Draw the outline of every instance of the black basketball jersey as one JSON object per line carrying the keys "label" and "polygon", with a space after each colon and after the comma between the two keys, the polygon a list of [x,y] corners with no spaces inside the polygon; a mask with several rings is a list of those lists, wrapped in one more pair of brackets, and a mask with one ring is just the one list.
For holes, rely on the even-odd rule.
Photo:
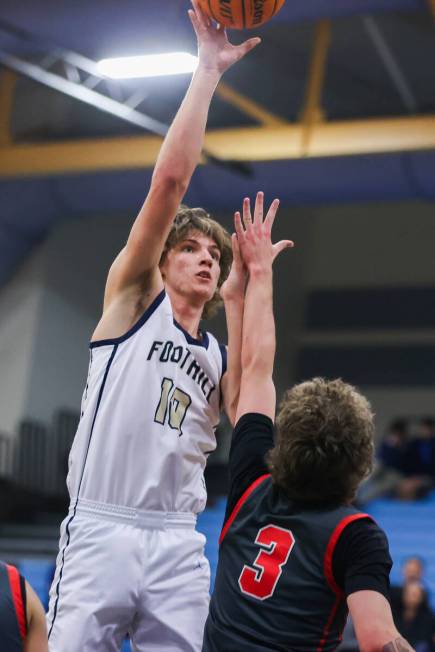
{"label": "black basketball jersey", "polygon": [[0,648],[1,652],[23,652],[24,648],[24,643],[27,633],[26,600],[25,582],[15,567],[0,562]]}
{"label": "black basketball jersey", "polygon": [[344,594],[333,578],[332,562],[335,545],[345,527],[355,520],[369,517],[350,507],[341,507],[331,510],[312,510],[294,507],[272,483],[270,475],[263,475],[248,488],[238,502],[222,530],[217,575],[204,637],[203,652],[263,652],[272,650],[286,652],[332,652],[339,643],[347,615],[347,607]]}

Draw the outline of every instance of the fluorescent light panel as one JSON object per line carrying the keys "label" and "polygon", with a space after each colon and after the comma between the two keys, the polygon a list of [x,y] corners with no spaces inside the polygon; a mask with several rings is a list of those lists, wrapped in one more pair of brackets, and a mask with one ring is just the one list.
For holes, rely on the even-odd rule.
{"label": "fluorescent light panel", "polygon": [[98,68],[101,74],[115,79],[126,78],[151,77],[190,73],[194,71],[198,64],[198,58],[188,53],[182,52],[171,53],[104,59],[98,62]]}

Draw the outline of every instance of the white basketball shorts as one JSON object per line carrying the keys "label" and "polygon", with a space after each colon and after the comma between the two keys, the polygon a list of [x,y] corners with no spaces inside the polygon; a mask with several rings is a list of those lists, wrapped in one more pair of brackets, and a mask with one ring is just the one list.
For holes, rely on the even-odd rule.
{"label": "white basketball shorts", "polygon": [[202,645],[204,624],[208,614],[210,575],[209,563],[204,555],[205,536],[195,531],[196,516],[183,513],[145,512],[81,500],[62,523],[60,545],[55,575],[50,592],[50,602],[47,617],[50,652],[118,652],[126,635],[130,635],[134,652],[200,652]]}

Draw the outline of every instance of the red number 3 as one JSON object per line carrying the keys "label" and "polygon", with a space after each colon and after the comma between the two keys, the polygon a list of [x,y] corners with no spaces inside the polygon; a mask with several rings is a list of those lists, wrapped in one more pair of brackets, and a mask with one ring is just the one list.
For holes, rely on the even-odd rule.
{"label": "red number 3", "polygon": [[259,545],[264,549],[260,551],[255,560],[253,565],[255,568],[245,565],[238,580],[239,586],[242,592],[260,600],[264,600],[272,596],[282,572],[282,567],[287,561],[295,542],[295,540],[291,531],[271,525],[269,525],[260,529],[254,542]]}

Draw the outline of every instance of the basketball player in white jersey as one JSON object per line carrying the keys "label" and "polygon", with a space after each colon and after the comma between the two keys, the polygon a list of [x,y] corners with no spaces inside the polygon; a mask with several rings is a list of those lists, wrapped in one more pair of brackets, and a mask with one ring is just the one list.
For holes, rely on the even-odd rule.
{"label": "basketball player in white jersey", "polygon": [[50,594],[48,622],[50,652],[118,652],[127,632],[136,651],[190,652],[201,649],[203,629],[208,609],[209,567],[204,555],[204,537],[195,531],[196,514],[204,508],[206,500],[203,473],[207,454],[215,448],[215,432],[222,398],[231,419],[236,400],[244,279],[240,264],[234,268],[227,283],[225,300],[229,332],[228,370],[225,374],[226,352],[210,334],[199,331],[200,320],[228,271],[231,254],[228,235],[201,210],[184,210],[173,222],[200,156],[210,101],[222,74],[260,42],[255,37],[236,47],[230,44],[223,29],[210,23],[195,1],[189,14],[199,42],[199,65],[186,96],[162,146],[152,178],[150,190],[124,248],[111,266],[106,286],[103,315],[92,337],[88,378],[82,404],[81,419],[72,448],[67,482],[71,498],[70,512],[63,523],[56,571]]}

